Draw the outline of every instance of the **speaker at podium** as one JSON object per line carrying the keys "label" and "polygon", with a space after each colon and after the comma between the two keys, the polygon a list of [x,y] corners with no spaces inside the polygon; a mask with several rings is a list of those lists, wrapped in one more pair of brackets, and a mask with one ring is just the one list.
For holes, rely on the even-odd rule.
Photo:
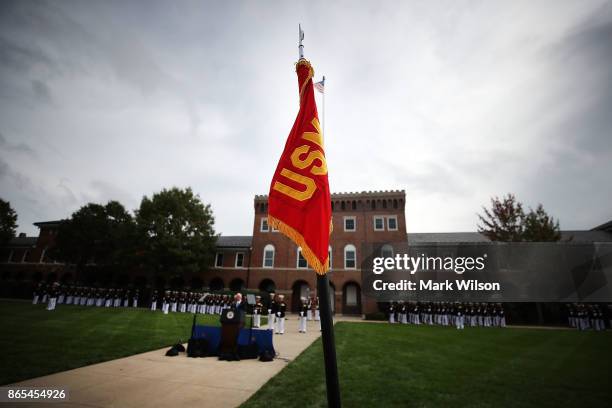
{"label": "speaker at podium", "polygon": [[245,317],[245,311],[241,308],[232,308],[223,310],[220,320],[221,322],[221,336],[219,348],[219,359],[231,361],[234,360],[240,360],[238,349],[238,338],[240,329],[244,327]]}

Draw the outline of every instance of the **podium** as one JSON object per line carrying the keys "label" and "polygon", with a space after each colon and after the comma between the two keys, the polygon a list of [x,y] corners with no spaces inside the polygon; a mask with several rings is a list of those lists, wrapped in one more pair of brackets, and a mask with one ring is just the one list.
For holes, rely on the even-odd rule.
{"label": "podium", "polygon": [[219,347],[219,359],[231,361],[232,360],[239,360],[238,349],[238,338],[240,331],[240,329],[244,327],[245,317],[245,312],[241,309],[225,309],[222,313],[220,321],[221,321],[221,337]]}

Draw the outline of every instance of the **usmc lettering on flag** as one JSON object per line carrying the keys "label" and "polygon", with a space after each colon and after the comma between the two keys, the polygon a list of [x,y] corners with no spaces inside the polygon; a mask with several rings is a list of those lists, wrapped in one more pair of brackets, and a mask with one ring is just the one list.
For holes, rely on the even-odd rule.
{"label": "usmc lettering on flag", "polygon": [[329,268],[328,259],[329,235],[331,231],[331,204],[328,180],[328,169],[323,144],[323,138],[315,101],[312,79],[315,71],[307,60],[301,59],[296,65],[300,95],[300,109],[280,159],[271,184],[268,205],[269,222],[300,247],[303,255],[314,270],[323,275]]}
{"label": "usmc lettering on flag", "polygon": [[[309,169],[309,173],[314,176],[327,174],[327,165],[325,157],[322,151],[318,149],[312,149],[310,145],[304,144],[294,149],[290,156],[292,165],[299,170]],[[273,189],[298,201],[302,201],[310,199],[316,190],[317,186],[313,178],[299,174],[287,168],[282,168],[280,175],[303,186],[305,190],[298,190],[285,184],[280,181],[274,181]],[[312,142],[322,149],[322,138],[320,126],[318,118],[314,117],[311,123],[315,130],[314,132],[305,132],[301,135],[303,140],[307,140]]]}

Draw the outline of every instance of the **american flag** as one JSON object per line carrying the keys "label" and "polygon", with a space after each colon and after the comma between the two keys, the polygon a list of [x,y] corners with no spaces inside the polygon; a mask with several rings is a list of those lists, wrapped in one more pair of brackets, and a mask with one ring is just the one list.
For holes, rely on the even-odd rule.
{"label": "american flag", "polygon": [[320,82],[314,83],[315,90],[316,88],[320,93],[324,94],[324,87],[325,77],[323,77],[323,78]]}

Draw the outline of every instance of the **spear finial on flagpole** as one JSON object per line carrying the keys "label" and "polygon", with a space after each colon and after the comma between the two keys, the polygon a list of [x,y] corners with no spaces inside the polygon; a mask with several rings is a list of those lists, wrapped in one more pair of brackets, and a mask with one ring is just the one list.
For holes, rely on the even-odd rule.
{"label": "spear finial on flagpole", "polygon": [[301,28],[301,24],[299,24],[299,59],[304,59],[303,46],[302,42],[304,38],[304,33],[302,29]]}

